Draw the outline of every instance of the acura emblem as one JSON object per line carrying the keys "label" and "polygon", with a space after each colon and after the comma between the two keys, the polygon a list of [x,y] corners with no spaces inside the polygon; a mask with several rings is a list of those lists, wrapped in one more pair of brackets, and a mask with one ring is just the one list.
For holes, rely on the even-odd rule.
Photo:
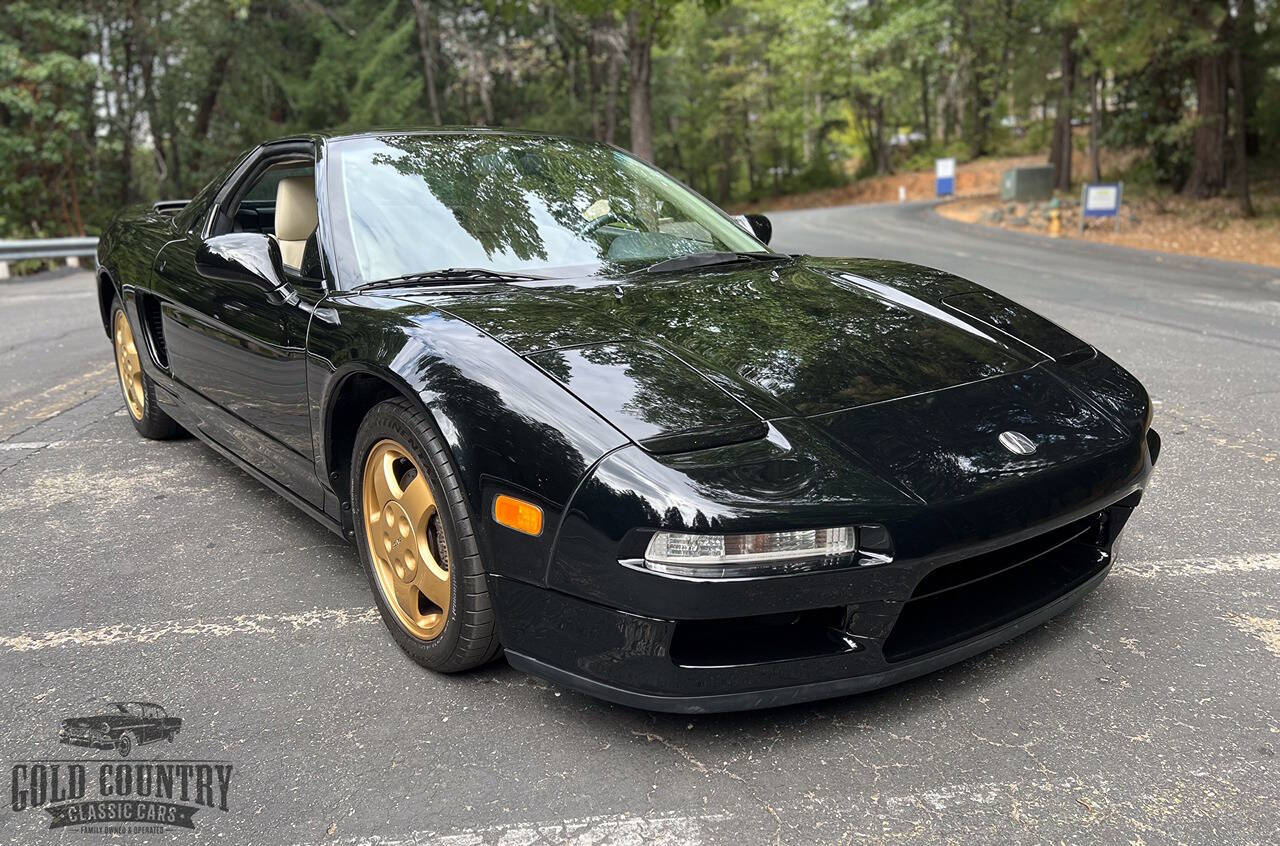
{"label": "acura emblem", "polygon": [[1000,434],[998,438],[1000,444],[1013,453],[1019,455],[1030,455],[1036,451],[1036,444],[1029,438],[1020,432],[1012,431],[1005,431]]}

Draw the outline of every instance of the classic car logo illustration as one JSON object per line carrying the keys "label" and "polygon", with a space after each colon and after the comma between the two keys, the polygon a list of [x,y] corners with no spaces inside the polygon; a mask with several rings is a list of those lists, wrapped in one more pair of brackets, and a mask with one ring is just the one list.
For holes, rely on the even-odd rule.
{"label": "classic car logo illustration", "polygon": [[122,757],[128,757],[134,747],[161,740],[172,743],[181,727],[182,719],[168,715],[164,707],[154,703],[140,702],[110,702],[106,713],[90,716],[74,717],[63,720],[59,734],[60,741],[65,744],[115,750]]}
{"label": "classic car logo illustration", "polygon": [[1019,432],[1013,431],[1005,431],[1000,434],[998,438],[1000,444],[1014,454],[1023,455],[1029,455],[1035,452],[1037,448],[1035,443],[1025,435]]}
{"label": "classic car logo illustration", "polygon": [[182,728],[182,719],[170,715],[165,707],[148,701],[111,701],[97,713],[62,719],[57,737],[60,743],[103,751],[97,758],[37,758],[15,761],[11,768],[11,811],[45,810],[50,816],[49,829],[77,826],[86,833],[111,834],[155,834],[169,827],[195,829],[194,815],[202,809],[228,811],[232,764],[226,761],[189,759],[124,761],[136,747],[163,740],[172,743]]}

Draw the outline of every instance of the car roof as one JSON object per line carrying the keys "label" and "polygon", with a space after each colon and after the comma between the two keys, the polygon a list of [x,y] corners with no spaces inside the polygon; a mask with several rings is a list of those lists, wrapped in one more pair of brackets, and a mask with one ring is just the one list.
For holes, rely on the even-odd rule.
{"label": "car roof", "polygon": [[140,701],[121,700],[111,702],[108,704],[117,705],[135,705],[162,708],[164,707],[158,704],[159,703]]}
{"label": "car roof", "polygon": [[290,142],[307,141],[313,142],[336,141],[384,135],[474,135],[552,138],[579,140],[567,135],[519,129],[458,125],[431,127],[411,126],[388,126],[374,127],[357,131],[346,131],[324,130],[294,134],[264,141],[264,145]]}

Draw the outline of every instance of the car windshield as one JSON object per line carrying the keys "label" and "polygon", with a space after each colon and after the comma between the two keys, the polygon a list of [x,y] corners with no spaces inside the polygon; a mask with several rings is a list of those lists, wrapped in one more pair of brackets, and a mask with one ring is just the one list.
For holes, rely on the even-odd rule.
{"label": "car windshield", "polygon": [[610,146],[566,139],[516,135],[441,133],[373,136],[340,140],[332,145],[327,180],[337,259],[345,286],[449,268],[472,268],[546,276],[592,273],[608,266],[631,267],[698,252],[723,251],[768,253],[768,249],[715,207],[663,173]]}

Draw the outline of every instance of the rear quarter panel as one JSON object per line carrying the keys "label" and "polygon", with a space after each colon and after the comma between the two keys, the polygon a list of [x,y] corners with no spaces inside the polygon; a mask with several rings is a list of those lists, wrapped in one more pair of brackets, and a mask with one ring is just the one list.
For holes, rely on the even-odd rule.
{"label": "rear quarter panel", "polygon": [[[138,205],[123,210],[112,220],[100,239],[98,249],[98,264],[109,276],[117,295],[124,287],[135,286],[146,287],[150,285],[152,270],[157,255],[162,247],[177,236],[172,217],[156,214],[150,206]],[[100,303],[104,325],[108,323],[109,301],[105,299]]]}

